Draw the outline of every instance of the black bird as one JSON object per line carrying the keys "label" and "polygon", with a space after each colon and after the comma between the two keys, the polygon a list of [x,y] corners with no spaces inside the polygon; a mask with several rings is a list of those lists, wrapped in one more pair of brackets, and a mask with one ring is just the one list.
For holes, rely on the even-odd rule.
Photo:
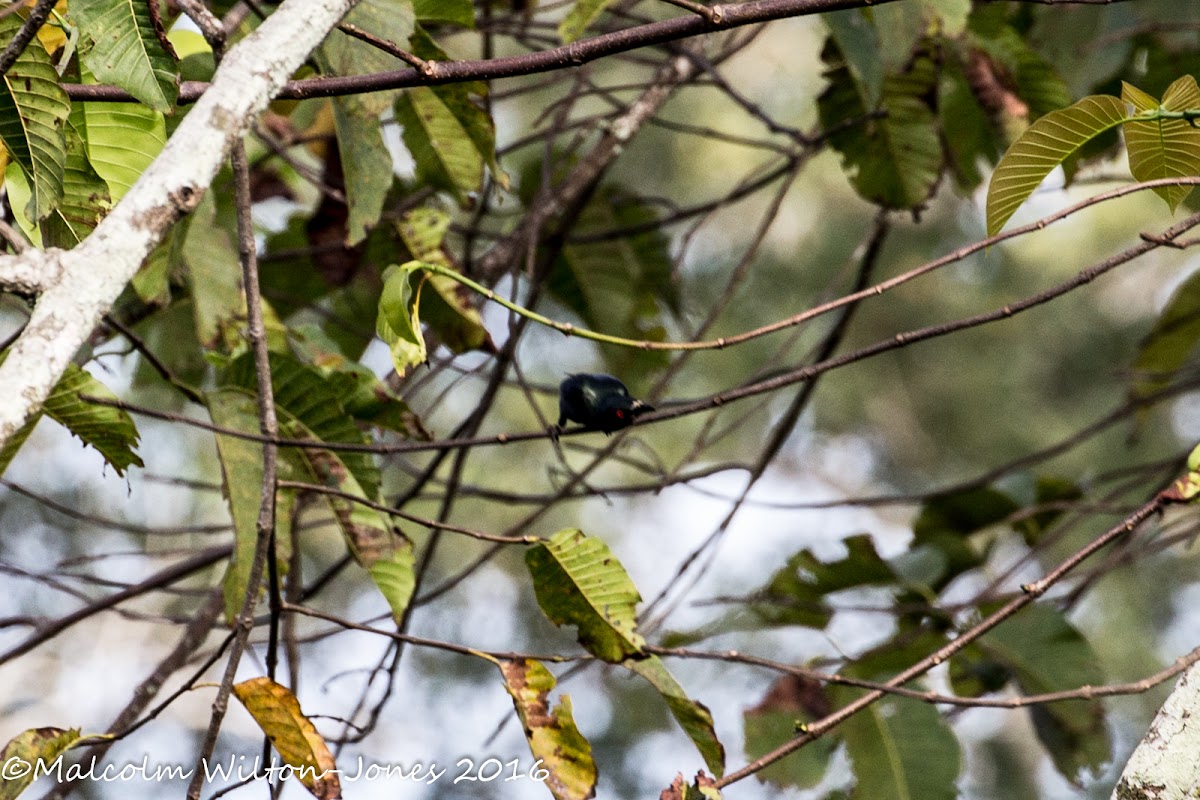
{"label": "black bird", "polygon": [[633,398],[624,384],[616,378],[605,374],[572,374],[561,383],[559,404],[560,416],[557,425],[551,428],[552,435],[556,437],[568,420],[578,422],[588,429],[603,431],[608,434],[628,426],[641,414],[654,410],[652,406]]}

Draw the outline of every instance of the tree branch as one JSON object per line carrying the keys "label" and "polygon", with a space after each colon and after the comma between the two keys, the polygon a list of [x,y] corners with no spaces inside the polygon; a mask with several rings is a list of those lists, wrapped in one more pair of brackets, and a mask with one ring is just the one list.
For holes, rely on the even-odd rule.
{"label": "tree branch", "polygon": [[1200,706],[1200,666],[1193,664],[1184,674],[1157,714],[1149,730],[1132,754],[1112,794],[1112,800],[1157,800],[1192,796],[1200,782],[1200,762],[1194,755],[1200,751],[1200,728],[1195,712]]}
{"label": "tree branch", "polygon": [[17,256],[0,257],[0,285],[41,292],[27,327],[0,368],[0,447],[38,409],[82,344],[151,251],[177,220],[195,207],[234,144],[292,74],[352,5],[355,0],[287,0],[263,25],[226,55],[209,91],[183,121],[153,164],[88,238],[70,252],[29,250]]}
{"label": "tree branch", "polygon": [[[547,50],[500,58],[429,63],[425,70],[414,68],[364,75],[315,78],[289,82],[278,96],[282,99],[303,99],[335,96],[409,87],[515,77],[576,67],[603,57],[712,32],[781,19],[852,8],[882,5],[896,0],[753,0],[744,3],[713,5],[708,16],[689,15],[623,29]],[[131,96],[114,86],[73,84],[64,86],[72,100],[127,102]],[[188,81],[181,85],[178,103],[195,102],[209,90],[208,83]]]}

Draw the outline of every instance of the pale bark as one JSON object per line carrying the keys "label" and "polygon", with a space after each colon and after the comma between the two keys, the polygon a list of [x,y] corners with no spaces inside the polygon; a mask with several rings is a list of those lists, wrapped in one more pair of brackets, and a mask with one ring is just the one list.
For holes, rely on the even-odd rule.
{"label": "pale bark", "polygon": [[1112,800],[1182,800],[1186,798],[1200,798],[1200,664],[1195,664],[1185,672],[1155,718],[1149,730],[1131,756],[1112,794]]}
{"label": "pale bark", "polygon": [[31,318],[0,370],[0,446],[36,412],[69,363],[144,260],[180,217],[194,208],[226,158],[232,146],[307,57],[357,0],[287,0],[253,33],[226,54],[210,87],[187,115],[156,160],[92,234],[71,251],[29,249],[16,256],[0,257],[0,288],[38,296]]}

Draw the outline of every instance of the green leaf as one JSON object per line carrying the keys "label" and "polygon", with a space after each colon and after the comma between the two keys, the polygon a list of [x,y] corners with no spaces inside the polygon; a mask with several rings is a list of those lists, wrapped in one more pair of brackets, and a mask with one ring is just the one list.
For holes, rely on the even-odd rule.
{"label": "green leaf", "polygon": [[[1049,605],[1039,604],[1024,609],[1020,614],[991,631],[969,651],[951,661],[951,678],[956,690],[964,693],[982,688],[978,683],[964,682],[964,678],[988,670],[1000,670],[1025,694],[1038,694],[1076,689],[1082,686],[1104,684],[1104,677],[1096,654],[1084,637],[1068,622],[1061,612]],[[1102,703],[1098,701],[1077,700],[1030,707],[1037,736],[1047,749],[1060,773],[1069,781],[1076,782],[1082,769],[1096,770],[1112,757]],[[981,613],[987,613],[992,607],[980,608]],[[989,691],[994,686],[982,686]]]}
{"label": "green leaf", "polygon": [[399,375],[405,375],[410,367],[424,363],[428,357],[424,336],[421,330],[418,305],[420,297],[420,290],[413,291],[411,283],[414,274],[423,275],[418,262],[410,262],[401,266],[391,265],[383,272],[384,288],[379,303],[376,327],[379,337],[389,346],[394,367]]}
{"label": "green leaf", "polygon": [[989,487],[978,487],[957,492],[934,496],[924,504],[913,527],[914,538],[912,550],[900,562],[922,556],[936,558],[937,564],[932,568],[926,566],[924,580],[932,589],[939,590],[960,574],[981,565],[986,558],[990,541],[972,541],[972,535],[1003,521],[1020,507],[1016,501],[1004,493]]}
{"label": "green leaf", "polygon": [[929,30],[926,11],[918,1],[883,5],[869,9],[875,28],[879,31],[878,46],[875,56],[885,74],[895,74],[903,71],[916,56],[917,46],[926,36]]}
{"label": "green leaf", "polygon": [[923,543],[945,533],[963,537],[1002,521],[1019,508],[1018,503],[1006,494],[990,487],[979,487],[935,496],[924,504],[913,527],[915,542]]}
{"label": "green leaf", "polygon": [[416,21],[426,23],[447,23],[471,29],[475,26],[474,8],[470,0],[414,0],[413,5]]}
{"label": "green leaf", "polygon": [[191,293],[196,334],[198,340],[206,350],[230,354],[245,346],[243,331],[247,314],[239,259],[235,243],[230,233],[237,228],[228,171],[224,171],[216,177],[212,191],[206,192],[198,207],[187,219],[187,229],[181,252]]}
{"label": "green leaf", "polygon": [[434,208],[421,207],[405,213],[396,227],[401,239],[414,260],[454,268],[443,247],[443,242],[450,226],[451,220],[449,214]]}
{"label": "green leaf", "polygon": [[[797,736],[797,725],[825,715],[833,709],[821,683],[794,675],[783,675],[774,682],[766,696],[758,705],[745,711],[743,716],[745,756],[752,761],[774,750]],[[756,772],[756,779],[781,787],[811,788],[819,783],[824,776],[839,738],[836,729],[832,734],[818,738],[802,748]]]}
{"label": "green leaf", "polygon": [[820,18],[826,25],[834,42],[845,60],[845,65],[853,81],[860,89],[864,106],[868,108],[875,108],[880,100],[884,77],[884,65],[880,55],[880,38],[877,25],[872,24],[865,9],[844,9],[823,14]]}
{"label": "green leaf", "polygon": [[89,160],[95,170],[107,183],[113,203],[118,202],[137,180],[162,149],[167,139],[165,119],[161,113],[136,103],[83,103],[85,130],[81,132],[86,144]]}
{"label": "green leaf", "polygon": [[866,92],[854,79],[845,59],[835,43],[829,39],[822,57],[829,67],[824,75],[830,84],[817,100],[822,125],[831,132],[829,143],[841,153],[844,168],[858,193],[866,199],[889,208],[912,208],[920,205],[929,197],[937,183],[943,165],[943,153],[931,104],[936,96],[937,71],[933,60],[927,52],[920,52],[903,73],[888,75],[884,80],[881,96],[881,108],[887,113],[884,118],[859,121],[875,109],[867,103]]}
{"label": "green leaf", "polygon": [[349,210],[346,244],[355,245],[364,240],[378,222],[387,194],[395,179],[393,160],[383,140],[379,114],[365,111],[346,98],[334,98],[333,105],[339,152],[346,182],[346,193]]}
{"label": "green leaf", "polygon": [[[500,169],[495,156],[495,125],[484,104],[489,92],[487,83],[482,81],[472,81],[457,83],[441,84],[430,88],[462,127],[479,155],[502,186],[507,188],[507,177]],[[451,59],[421,26],[417,26],[411,41],[412,52],[423,60],[444,61]]]}
{"label": "green leaf", "polygon": [[[8,206],[13,209],[28,208],[32,202],[33,190],[26,175],[15,161],[9,160],[6,165],[3,178],[3,186],[7,199]],[[26,214],[14,211],[13,216],[18,228],[35,247],[42,247],[40,225],[32,222]],[[3,143],[0,143],[0,152],[3,152]]]}
{"label": "green leaf", "polygon": [[777,571],[770,581],[755,594],[750,609],[765,623],[772,625],[797,625],[823,629],[834,613],[825,599],[828,594],[859,586],[889,584],[896,580],[893,571],[878,554],[869,535],[861,534],[843,540],[848,552],[843,559],[823,563],[807,548],[789,558],[785,567]]}
{"label": "green leaf", "polygon": [[[286,227],[267,236],[264,252],[271,257],[260,261],[260,285],[264,296],[270,297],[279,313],[286,318],[299,317],[297,313],[314,306],[332,290],[322,275],[322,271],[311,256],[314,242],[306,230],[307,217],[303,214],[293,214],[288,220]],[[369,333],[373,339],[374,332],[372,327]],[[296,322],[293,327],[307,323]]]}
{"label": "green leaf", "polygon": [[45,401],[43,408],[44,413],[66,428],[86,444],[96,449],[120,476],[130,466],[143,467],[143,462],[135,451],[140,436],[131,417],[122,409],[91,404],[81,398],[85,396],[116,400],[116,396],[102,383],[82,368],[71,364]]}
{"label": "green leaf", "polygon": [[[355,245],[364,240],[372,228],[378,223],[386,196],[395,179],[393,160],[382,137],[381,115],[391,106],[398,90],[389,90],[334,98],[332,102],[338,147],[345,179],[345,188],[349,210],[347,244]],[[323,75],[372,74],[401,68],[406,65],[396,57],[340,31],[334,30],[314,55]],[[345,20],[373,34],[402,46],[413,34],[415,23],[411,1],[363,0],[347,16]]]}
{"label": "green leaf", "polygon": [[[948,641],[945,625],[927,624],[921,628],[914,628],[906,618],[902,618],[899,630],[891,637],[863,653],[842,668],[841,673],[867,680],[882,681],[887,679],[945,646]],[[834,709],[841,704],[837,696],[832,699]],[[900,597],[896,605],[903,604],[908,598]],[[844,701],[845,697],[839,696]]]}
{"label": "green leaf", "polygon": [[42,416],[37,414],[11,435],[7,439],[0,451],[0,478],[4,475],[10,463],[29,436]]}
{"label": "green leaf", "polygon": [[174,55],[164,48],[165,34],[146,3],[133,0],[71,0],[70,11],[91,46],[82,48],[83,62],[99,82],[115,84],[156,111],[170,114],[177,99],[179,84]]}
{"label": "green leaf", "polygon": [[940,33],[947,37],[957,37],[965,30],[972,7],[971,0],[920,0],[925,10],[927,18],[938,28]]}
{"label": "green leaf", "polygon": [[526,554],[526,563],[531,574],[538,603],[548,618],[557,625],[570,624],[576,626],[580,643],[592,654],[605,661],[616,664],[629,657],[641,655],[645,642],[636,628],[636,605],[641,598],[625,570],[603,541],[586,535],[578,529],[562,529],[548,541],[530,548]]}
{"label": "green leaf", "polygon": [[331,385],[345,391],[340,394],[348,412],[361,422],[375,427],[392,431],[408,439],[432,442],[433,436],[424,426],[420,418],[403,399],[375,377],[368,369],[362,367],[362,371],[347,371],[331,377]]}
{"label": "green leaf", "polygon": [[[120,477],[129,466],[145,466],[135,450],[139,442],[139,434],[131,417],[122,409],[94,404],[83,398],[88,397],[115,400],[116,396],[102,383],[76,364],[68,364],[64,373],[47,397],[40,412],[9,438],[0,454],[0,475],[4,471],[37,422],[43,414],[56,421],[87,445],[96,449]],[[7,352],[1,352],[0,364],[7,358]]]}
{"label": "green leaf", "polygon": [[[1200,130],[1183,119],[1164,119],[1152,121],[1131,121],[1123,125],[1131,173],[1138,182],[1162,178],[1200,176]],[[1130,84],[1123,82],[1122,99],[1133,105],[1136,112],[1177,111],[1200,108],[1200,87],[1193,76],[1187,75],[1175,81],[1164,93],[1161,103]],[[1154,191],[1166,201],[1172,213],[1193,190],[1192,185],[1158,187]]]}
{"label": "green leaf", "polygon": [[1011,24],[1002,12],[992,14],[977,13],[972,17],[970,35],[967,41],[971,47],[977,48],[988,56],[1003,83],[1028,107],[1028,120],[1035,120],[1048,113],[1065,107],[1071,103],[1071,95],[1065,83],[1049,62],[1030,46],[1028,37]]}
{"label": "green leaf", "polygon": [[938,108],[950,167],[957,185],[964,194],[972,191],[984,181],[982,164],[993,164],[1000,160],[1004,145],[988,112],[980,105],[960,63],[954,62],[944,69],[940,86]]}
{"label": "green leaf", "polygon": [[629,659],[622,664],[644,678],[660,693],[674,717],[700,753],[710,771],[719,777],[723,774],[725,755],[724,747],[717,738],[711,713],[702,703],[690,699],[683,688],[671,674],[657,655],[644,659]]}
{"label": "green leaf", "polygon": [[[366,569],[388,603],[396,620],[402,620],[415,587],[413,545],[384,514],[360,502],[335,495],[322,494],[318,498],[328,505],[356,562]],[[272,379],[281,434],[286,437],[322,442],[366,443],[367,439],[356,427],[327,382],[314,370],[283,354],[271,354]],[[379,501],[379,472],[371,453],[301,448],[296,451],[306,470],[316,482],[358,499]],[[250,353],[234,360],[224,374],[223,385],[250,391],[254,384],[254,366]]]}
{"label": "green leaf", "polygon": [[594,796],[597,779],[597,771],[589,743],[579,731],[573,718],[570,698],[564,695],[552,709],[549,694],[556,684],[554,676],[538,661],[531,659],[499,661],[499,667],[530,746],[532,755],[548,773],[543,782],[557,800],[583,800]]}
{"label": "green leaf", "polygon": [[[323,74],[344,76],[370,74],[403,68],[406,63],[381,49],[338,30],[333,30],[314,54]],[[414,6],[412,0],[360,0],[343,20],[403,48],[415,31]],[[377,117],[390,106],[398,90],[387,90],[346,97],[351,108]]]}
{"label": "green leaf", "polygon": [[107,184],[92,167],[79,132],[74,123],[83,120],[83,109],[79,107],[74,109],[64,131],[67,144],[67,158],[63,181],[63,197],[59,204],[42,222],[42,242],[44,246],[71,249],[89,235],[112,205]]}
{"label": "green leaf", "polygon": [[[262,499],[263,445],[255,441],[217,433],[215,438],[223,479],[223,493],[229,506],[234,528],[234,548],[222,583],[227,624],[233,625],[244,604],[257,542],[257,525]],[[254,434],[260,433],[257,399],[244,389],[228,387],[206,393],[207,404],[212,422],[223,428]],[[295,501],[295,491],[278,491],[276,499],[275,549],[277,565],[286,571],[291,542],[292,509]],[[280,480],[297,480],[306,473],[297,451],[284,448],[278,451],[277,475]]]}
{"label": "green leaf", "polygon": [[[370,516],[362,506],[333,497],[330,503],[346,537],[355,560],[364,567],[388,604],[396,623],[402,622],[416,587],[413,543],[395,527],[385,528],[381,515]],[[343,490],[352,491],[352,487],[341,486]]]}
{"label": "green leaf", "polygon": [[[855,781],[853,797],[869,800],[884,798],[891,800],[954,800],[958,795],[955,784],[961,768],[960,746],[956,737],[934,706],[910,699],[888,698],[872,704],[843,723],[840,728]],[[837,695],[848,700],[849,692],[839,691]]]}
{"label": "green leaf", "polygon": [[[663,341],[666,337],[663,307],[677,313],[680,307],[679,286],[674,274],[668,239],[654,224],[660,217],[645,201],[618,188],[605,187],[597,192],[581,213],[574,230],[579,238],[635,226],[652,226],[647,232],[589,242],[569,242],[563,248],[550,273],[548,288],[552,296],[576,313],[587,328],[630,338]],[[668,359],[666,352],[601,345],[600,351],[613,373],[628,376],[647,372],[664,366]]]}
{"label": "green leaf", "polygon": [[181,79],[185,81],[191,80],[209,82],[215,73],[215,59],[210,45],[198,31],[184,29],[180,26],[176,26],[169,32],[168,37],[179,59],[179,71]]}
{"label": "green leaf", "polygon": [[1124,103],[1116,97],[1096,95],[1084,98],[1068,108],[1049,113],[1033,123],[1007,151],[993,173],[987,196],[987,229],[989,236],[998,233],[1004,224],[1052,170],[1092,138],[1126,121],[1128,117]]}
{"label": "green leaf", "polygon": [[[1053,476],[1039,476],[1036,480],[1033,504],[1039,506],[1078,500],[1083,496],[1083,491],[1077,484],[1069,480]],[[1025,517],[1014,522],[1013,526],[1015,530],[1021,533],[1026,543],[1032,547],[1040,543],[1049,529],[1066,511],[1061,508],[1049,508]]]}
{"label": "green leaf", "polygon": [[[420,317],[435,332],[442,343],[453,352],[460,353],[476,348],[495,353],[495,346],[483,323],[480,311],[471,303],[477,296],[453,279],[443,275],[427,275],[421,298]],[[430,208],[418,208],[406,213],[396,226],[401,238],[415,260],[454,268],[442,248],[442,241],[450,223],[449,214]]]}
{"label": "green leaf", "polygon": [[178,240],[182,239],[182,227],[176,226],[168,233],[167,237],[154,248],[130,281],[130,285],[141,302],[149,306],[162,307],[169,304],[171,297],[171,275],[173,256]]}
{"label": "green leaf", "polygon": [[[286,413],[304,428],[314,438],[320,441],[354,444],[369,444],[369,439],[354,423],[331,384],[317,371],[282,353],[272,353],[270,358],[272,386],[277,409]],[[372,453],[366,452],[338,451],[337,456],[351,471],[355,479],[370,499],[378,499],[380,485],[380,473]],[[257,385],[253,355],[246,353],[232,361],[223,376],[222,385],[236,387],[255,393]]]}
{"label": "green leaf", "polygon": [[[80,729],[63,729],[51,727],[44,727],[26,730],[9,740],[0,752],[0,765],[14,764],[43,765],[47,768],[52,764],[70,747],[81,738]],[[0,775],[0,800],[13,800],[33,782],[35,775],[32,771],[17,770],[10,774],[7,770]]]}
{"label": "green leaf", "polygon": [[347,412],[361,423],[399,433],[403,438],[431,441],[433,437],[424,426],[419,417],[402,398],[376,377],[370,369],[360,364],[344,361],[332,369],[321,369],[334,394],[339,398]]}
{"label": "green leaf", "polygon": [[[6,74],[0,77],[0,142],[28,180],[31,194],[23,212],[30,222],[40,222],[57,206],[63,195],[63,182],[67,159],[67,146],[64,129],[71,105],[61,86],[51,58],[36,36],[27,46]],[[0,21],[0,49],[6,47],[24,21],[17,14],[6,14]]]}
{"label": "green leaf", "polygon": [[415,162],[419,181],[452,192],[462,206],[468,205],[468,195],[480,188],[483,178],[484,160],[462,123],[440,95],[429,87],[415,87],[406,91],[396,102],[395,111],[397,122],[403,126],[403,139]]}
{"label": "green leaf", "polygon": [[1166,388],[1186,363],[1200,341],[1200,269],[1186,278],[1174,292],[1149,333],[1140,345],[1133,366],[1133,379],[1130,391],[1134,398],[1150,397]]}
{"label": "green leaf", "polygon": [[589,25],[597,19],[600,15],[610,4],[613,0],[577,0],[567,15],[560,23],[558,29],[559,34],[564,44],[568,44],[577,40],[583,35]]}

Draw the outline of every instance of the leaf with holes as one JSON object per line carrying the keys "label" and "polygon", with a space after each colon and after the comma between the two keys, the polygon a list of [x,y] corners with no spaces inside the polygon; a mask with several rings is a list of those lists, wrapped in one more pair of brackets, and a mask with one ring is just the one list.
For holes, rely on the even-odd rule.
{"label": "leaf with holes", "polygon": [[556,684],[554,676],[538,661],[531,659],[498,661],[508,692],[512,698],[532,754],[547,774],[543,782],[557,800],[585,800],[594,796],[597,777],[597,771],[589,743],[579,731],[573,718],[570,698],[564,695],[556,706],[551,707],[549,694]]}
{"label": "leaf with holes", "polygon": [[636,605],[641,598],[625,570],[602,540],[588,536],[578,529],[564,529],[553,535],[550,540],[529,549],[526,554],[526,564],[531,574],[538,603],[548,618],[557,625],[570,624],[576,626],[580,643],[592,654],[605,661],[616,663],[631,657],[641,656],[645,641],[636,628]]}
{"label": "leaf with holes", "polygon": [[[13,800],[31,784],[38,773],[31,769],[26,771],[25,766],[47,769],[69,748],[81,738],[80,729],[63,729],[51,727],[27,729],[10,740],[0,750],[0,764],[6,768],[0,775],[0,800]],[[18,768],[9,772],[10,765],[14,765]]]}

